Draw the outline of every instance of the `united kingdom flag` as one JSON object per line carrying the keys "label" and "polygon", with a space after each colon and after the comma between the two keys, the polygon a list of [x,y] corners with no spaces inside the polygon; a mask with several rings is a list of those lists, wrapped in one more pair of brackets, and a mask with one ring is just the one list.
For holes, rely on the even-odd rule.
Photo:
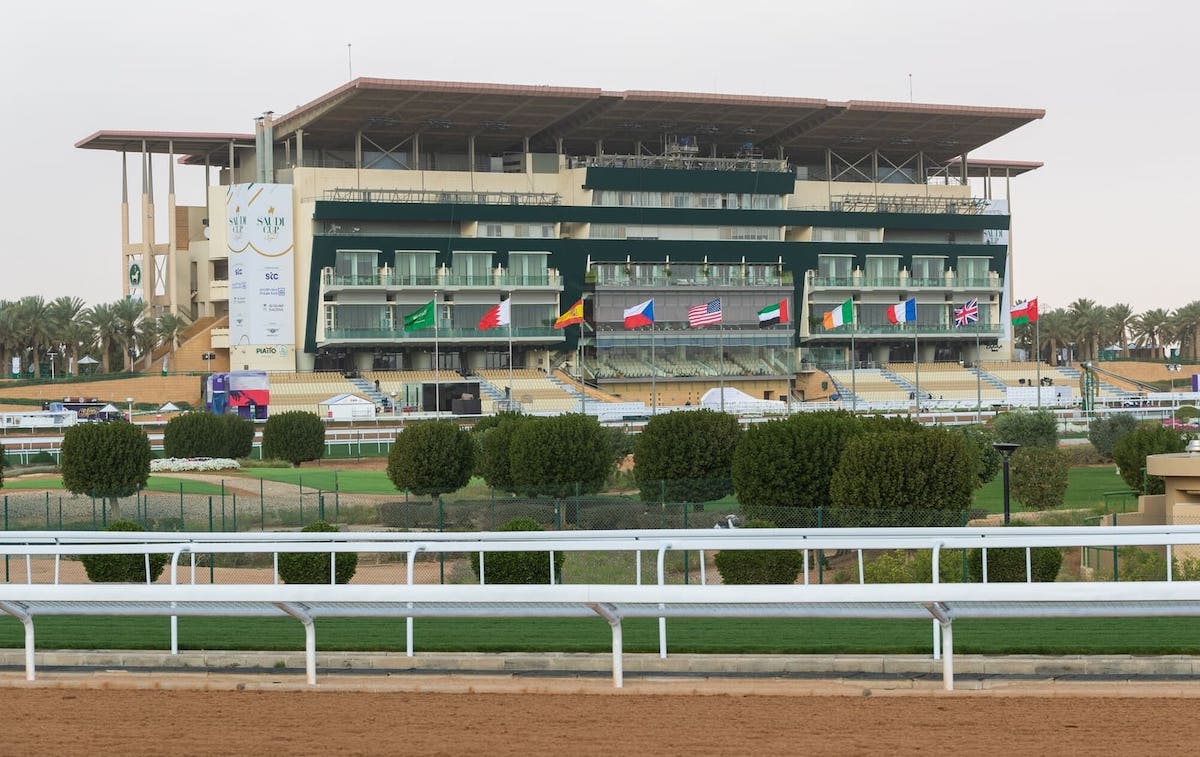
{"label": "united kingdom flag", "polygon": [[963,327],[979,321],[979,311],[977,299],[970,299],[960,308],[955,308],[954,313],[955,327]]}

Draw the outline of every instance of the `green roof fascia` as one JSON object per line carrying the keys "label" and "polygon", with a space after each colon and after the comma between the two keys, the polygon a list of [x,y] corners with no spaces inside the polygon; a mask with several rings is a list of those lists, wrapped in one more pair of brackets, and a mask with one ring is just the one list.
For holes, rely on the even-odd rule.
{"label": "green roof fascia", "polygon": [[750,210],[649,208],[549,205],[457,204],[445,203],[368,203],[344,201],[316,201],[313,216],[314,221],[338,221],[514,222],[527,223],[581,222],[592,223],[682,225],[693,226],[775,226],[847,228],[883,228],[944,231],[1007,230],[1010,226],[1009,215],[982,215],[883,213],[794,210]]}
{"label": "green roof fascia", "polygon": [[688,170],[675,169],[588,167],[583,188],[593,190],[668,191],[706,193],[744,193],[770,195],[785,195],[794,193],[796,177],[790,172]]}
{"label": "green roof fascia", "polygon": [[[895,255],[901,257],[901,266],[911,266],[912,256],[942,255],[952,259],[959,257],[989,257],[992,268],[1003,273],[1008,248],[1002,245],[909,243],[905,242],[861,243],[661,240],[532,239],[410,236],[320,236],[313,237],[304,351],[316,353],[315,332],[318,314],[322,268],[334,266],[337,249],[350,245],[356,250],[378,247],[380,260],[398,250],[438,250],[438,264],[450,264],[450,251],[493,251],[502,257],[493,263],[502,263],[510,250],[534,250],[551,252],[549,264],[561,273],[564,287],[561,297],[563,308],[577,300],[583,292],[586,261],[615,262],[629,259],[635,262],[659,262],[670,256],[675,262],[700,262],[706,256],[710,263],[740,263],[743,257],[749,262],[775,262],[782,256],[784,269],[793,273],[794,303],[803,296],[804,272],[816,268],[819,254],[853,254],[857,267],[864,267],[867,255]],[[576,337],[575,330],[568,330],[567,347],[573,348]]]}

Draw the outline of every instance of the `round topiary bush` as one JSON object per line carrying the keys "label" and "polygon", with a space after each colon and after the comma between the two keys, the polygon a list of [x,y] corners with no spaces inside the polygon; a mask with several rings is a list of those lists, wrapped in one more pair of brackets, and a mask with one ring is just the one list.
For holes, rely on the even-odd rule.
{"label": "round topiary bush", "polygon": [[[802,553],[798,550],[721,550],[716,554],[714,561],[724,583],[741,585],[754,584],[791,584],[795,582],[803,567]],[[744,528],[775,528],[774,522],[763,520],[752,520],[745,524]]]}
{"label": "round topiary bush", "polygon": [[[131,582],[142,583],[147,582],[146,565],[146,556],[142,554],[86,554],[79,557],[91,582]],[[149,558],[150,581],[158,580],[170,556],[164,553],[150,553]],[[140,532],[146,529],[132,521],[119,520],[110,523],[105,531]]]}
{"label": "round topiary bush", "polygon": [[[326,584],[330,582],[330,554],[326,552],[297,552],[295,553],[280,553],[278,560],[278,571],[280,579],[286,584]],[[349,552],[341,552],[336,555],[335,579],[337,584],[347,584],[352,578],[357,570],[358,554]],[[339,528],[321,520],[302,528],[302,532],[338,532]]]}
{"label": "round topiary bush", "polygon": [[[550,584],[550,561],[548,552],[491,552],[486,555],[484,565],[486,584]],[[497,530],[502,531],[539,531],[543,530],[540,524],[531,518],[517,518],[507,522]],[[562,571],[565,555],[562,551],[554,553],[555,576],[559,583],[562,579]],[[480,576],[479,553],[470,554],[470,564],[475,576]]]}
{"label": "round topiary bush", "polygon": [[[1025,549],[1021,548],[988,549],[988,582],[1026,582]],[[1056,580],[1061,567],[1063,556],[1060,549],[1053,547],[1039,547],[1031,549],[1030,564],[1033,582],[1052,582]],[[982,550],[972,549],[968,556],[968,578],[970,582],[981,583],[983,574],[982,563]]]}

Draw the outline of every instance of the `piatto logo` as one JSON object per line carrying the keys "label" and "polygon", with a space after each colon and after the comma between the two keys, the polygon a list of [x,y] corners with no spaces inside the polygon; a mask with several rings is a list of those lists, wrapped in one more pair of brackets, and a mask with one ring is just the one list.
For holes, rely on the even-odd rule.
{"label": "piatto logo", "polygon": [[274,355],[278,352],[276,347],[272,346],[268,347],[259,347],[255,349],[255,355]]}

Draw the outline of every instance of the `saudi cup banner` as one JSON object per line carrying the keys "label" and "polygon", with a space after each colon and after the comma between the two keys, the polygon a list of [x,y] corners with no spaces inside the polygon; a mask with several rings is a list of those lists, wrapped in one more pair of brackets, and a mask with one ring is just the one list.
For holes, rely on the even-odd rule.
{"label": "saudi cup banner", "polygon": [[230,274],[230,345],[294,345],[294,223],[292,207],[292,186],[285,184],[237,184],[229,187],[227,194],[227,244]]}

